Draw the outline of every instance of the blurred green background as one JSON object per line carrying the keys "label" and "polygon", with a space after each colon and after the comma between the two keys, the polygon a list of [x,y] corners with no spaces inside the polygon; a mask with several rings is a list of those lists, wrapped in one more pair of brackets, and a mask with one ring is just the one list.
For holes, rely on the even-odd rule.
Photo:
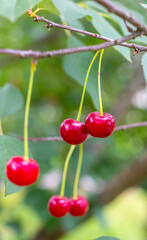
{"label": "blurred green background", "polygon": [[[112,136],[106,139],[88,139],[84,145],[84,155],[79,192],[88,198],[91,206],[89,213],[83,218],[74,218],[68,215],[62,219],[55,219],[47,212],[47,204],[51,195],[59,193],[62,171],[69,144],[62,142],[28,142],[34,158],[40,164],[40,177],[37,183],[31,187],[23,188],[20,192],[4,197],[4,185],[0,181],[0,240],[51,240],[55,239],[62,240],[93,240],[103,235],[114,236],[123,240],[147,240],[147,181],[143,182],[141,186],[127,190],[108,205],[101,207],[96,193],[110,180],[126,167],[146,154],[146,145],[147,141],[146,126],[122,131],[114,132]],[[86,70],[94,53],[82,53],[78,58],[76,54],[68,57],[55,57],[48,59],[40,59],[37,66],[30,109],[29,132],[29,137],[38,137],[59,136],[60,123],[66,118],[76,118],[82,92],[82,87]],[[103,60],[101,75],[104,111],[109,112],[115,117],[117,125],[143,121],[147,120],[147,91],[145,87],[145,81],[141,64],[143,53],[133,56],[133,50],[131,50],[131,62],[126,60],[120,53],[111,48],[105,50]],[[0,16],[0,48],[29,49],[44,51],[48,50],[64,48],[68,45],[75,46],[79,40],[82,44],[90,45],[102,42],[99,40],[75,34],[68,35],[65,31],[58,29],[47,30],[42,23],[36,23],[25,14],[13,23]],[[0,87],[9,83],[18,88],[26,100],[31,60],[8,56],[0,56]],[[91,91],[86,93],[81,120],[85,121],[87,115],[98,108],[97,77],[97,61],[93,67],[90,75],[88,88]],[[23,136],[24,105],[21,110],[2,121],[3,130],[6,135],[13,136]],[[68,197],[72,196],[72,190],[78,156],[78,146],[72,157],[68,173],[68,180],[66,186],[66,193]],[[60,18],[51,13],[42,11],[38,14],[60,23]],[[141,15],[143,11],[137,8],[137,1],[123,1],[129,11],[133,6]],[[96,32],[94,28],[85,18],[79,22],[87,31]]]}

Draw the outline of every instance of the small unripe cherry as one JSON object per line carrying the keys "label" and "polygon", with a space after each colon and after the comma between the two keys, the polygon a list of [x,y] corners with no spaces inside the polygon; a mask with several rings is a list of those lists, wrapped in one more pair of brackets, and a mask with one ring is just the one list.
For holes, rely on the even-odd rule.
{"label": "small unripe cherry", "polygon": [[6,175],[9,180],[13,183],[19,186],[25,186],[33,184],[37,179],[39,175],[39,166],[37,162],[33,159],[29,158],[27,162],[24,158],[25,157],[19,156],[14,156],[7,162],[6,169]]}
{"label": "small unripe cherry", "polygon": [[110,136],[114,130],[115,126],[115,120],[113,116],[111,114],[107,113],[103,113],[103,115],[100,115],[100,112],[91,112],[87,117],[85,122],[85,126],[88,133],[89,134],[94,137],[104,138]]}
{"label": "small unripe cherry", "polygon": [[69,209],[69,202],[68,198],[64,196],[62,197],[59,196],[59,195],[55,195],[51,197],[48,203],[48,210],[52,216],[57,217],[62,217],[66,215],[68,213]]}
{"label": "small unripe cherry", "polygon": [[70,144],[75,145],[80,144],[86,140],[88,135],[85,126],[85,124],[81,122],[80,122],[70,118],[63,121],[60,127],[60,134],[64,141],[65,141]]}
{"label": "small unripe cherry", "polygon": [[69,201],[69,213],[73,216],[77,217],[85,215],[89,208],[89,204],[86,198],[82,196],[77,196],[77,198],[75,199],[72,197]]}

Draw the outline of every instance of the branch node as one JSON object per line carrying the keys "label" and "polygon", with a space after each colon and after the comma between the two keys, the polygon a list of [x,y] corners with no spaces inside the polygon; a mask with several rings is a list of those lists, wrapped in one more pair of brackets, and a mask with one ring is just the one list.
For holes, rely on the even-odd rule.
{"label": "branch node", "polygon": [[34,19],[35,22],[38,22],[38,18],[36,16]]}
{"label": "branch node", "polygon": [[137,53],[141,52],[141,50],[134,45],[136,44],[131,44],[133,45],[135,50],[133,54],[134,57]]}
{"label": "branch node", "polygon": [[129,32],[133,33],[134,31],[132,27],[130,27],[125,19],[123,19],[124,21],[124,23]]}
{"label": "branch node", "polygon": [[53,23],[49,22],[51,23],[49,23],[45,25],[44,24],[44,28],[53,28]]}
{"label": "branch node", "polygon": [[94,39],[95,38],[99,37],[99,34],[95,33],[93,35]]}

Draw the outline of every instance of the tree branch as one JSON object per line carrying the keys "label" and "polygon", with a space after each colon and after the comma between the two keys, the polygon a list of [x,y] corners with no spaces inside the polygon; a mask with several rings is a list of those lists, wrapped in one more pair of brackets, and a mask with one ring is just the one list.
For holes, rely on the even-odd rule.
{"label": "tree branch", "polygon": [[126,12],[120,8],[116,6],[109,0],[94,0],[103,6],[110,12],[111,12],[127,21],[137,28],[139,30],[144,32],[144,35],[147,35],[147,26],[133,16],[131,13],[127,12]]}
{"label": "tree branch", "polygon": [[[147,121],[143,122],[133,123],[131,124],[123,125],[115,127],[115,130],[114,131],[126,130],[132,128],[147,126]],[[29,140],[30,141],[36,142],[45,141],[54,141],[59,142],[64,140],[62,138],[57,136],[58,137],[42,137],[34,138],[30,137]],[[22,140],[25,138],[21,137],[17,137],[18,139]],[[87,137],[90,138],[91,138],[91,136]]]}
{"label": "tree branch", "polygon": [[[74,32],[75,32],[88,36],[98,39],[103,40],[107,42],[109,42],[113,41],[113,39],[105,37],[105,36],[100,35],[96,33],[92,33],[87,31],[78,29],[71,26],[69,26],[61,24],[56,23],[47,19],[43,17],[39,17],[38,15],[34,14],[34,21],[36,22],[40,22],[38,21],[43,22],[48,24],[43,27],[52,28],[58,28],[71,31]],[[138,45],[137,44],[121,43],[118,45],[125,47],[137,49],[140,51],[147,51],[147,47]],[[28,11],[27,12],[30,16],[34,13],[30,10]],[[124,20],[125,22],[126,24],[126,20]]]}
{"label": "tree branch", "polygon": [[107,183],[106,187],[103,188],[101,192],[99,192],[98,197],[102,205],[108,204],[110,202],[121,193],[125,190],[129,188],[140,184],[147,176],[147,158],[145,157],[140,160],[135,162],[136,163],[132,163],[129,167],[127,165],[126,167],[120,174],[113,179]]}
{"label": "tree branch", "polygon": [[[66,55],[81,52],[93,51],[97,51],[103,49],[117,45],[118,45],[123,42],[125,42],[129,40],[134,39],[142,33],[139,31],[138,31],[131,33],[131,34],[115,40],[108,42],[103,43],[98,45],[86,46],[82,47],[70,48],[61,49],[57,50],[47,51],[42,52],[40,51],[24,50],[6,49],[0,49],[0,54],[17,56],[23,58],[40,58],[53,57],[55,56]],[[147,47],[143,47],[143,50],[147,51]]]}

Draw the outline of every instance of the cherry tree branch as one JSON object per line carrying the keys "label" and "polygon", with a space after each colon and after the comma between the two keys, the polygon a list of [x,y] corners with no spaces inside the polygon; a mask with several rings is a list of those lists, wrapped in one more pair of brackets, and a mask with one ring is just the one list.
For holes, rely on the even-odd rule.
{"label": "cherry tree branch", "polygon": [[[132,124],[123,125],[115,127],[115,130],[114,131],[126,130],[132,128],[147,126],[147,121],[143,121],[145,122],[132,123]],[[41,137],[35,138],[31,137],[30,136],[29,141],[38,142],[43,141],[41,142],[46,141],[52,141],[59,142],[64,140],[60,137],[58,136],[56,137]],[[18,139],[22,140],[25,138],[21,137],[17,137]],[[87,138],[91,138],[90,136]]]}
{"label": "cherry tree branch", "polygon": [[144,24],[133,16],[131,13],[127,12],[116,6],[109,0],[94,0],[106,8],[109,12],[113,13],[118,16],[122,18],[126,21],[127,21],[137,28],[139,30],[144,32],[144,35],[147,35],[147,25]]}
{"label": "cherry tree branch", "polygon": [[[34,14],[34,17],[33,17],[35,22],[43,22],[47,24],[47,25],[43,26],[49,28],[58,28],[71,31],[71,32],[75,32],[88,36],[98,39],[103,40],[107,42],[109,42],[113,41],[113,39],[105,37],[105,36],[100,35],[96,33],[94,33],[79,29],[74,27],[61,24],[57,23],[54,22],[47,19],[42,16],[42,17],[37,16],[39,15]],[[123,43],[118,44],[124,47],[132,48],[136,49],[134,50],[138,49],[138,51],[147,51],[147,47],[135,44]],[[30,15],[32,15],[33,13],[30,9],[27,13]],[[125,22],[127,21],[125,20],[124,20]]]}
{"label": "cherry tree branch", "polygon": [[[121,38],[108,42],[103,43],[98,45],[94,45],[81,47],[72,48],[68,48],[56,50],[46,51],[43,52],[39,51],[25,50],[7,49],[0,49],[0,54],[17,56],[23,58],[42,58],[58,56],[71,54],[81,52],[93,51],[97,51],[103,49],[117,45],[118,45],[123,42],[125,42],[129,40],[134,39],[139,36],[140,36],[141,32],[140,31],[136,31],[134,32]],[[145,46],[144,49],[146,48]]]}

